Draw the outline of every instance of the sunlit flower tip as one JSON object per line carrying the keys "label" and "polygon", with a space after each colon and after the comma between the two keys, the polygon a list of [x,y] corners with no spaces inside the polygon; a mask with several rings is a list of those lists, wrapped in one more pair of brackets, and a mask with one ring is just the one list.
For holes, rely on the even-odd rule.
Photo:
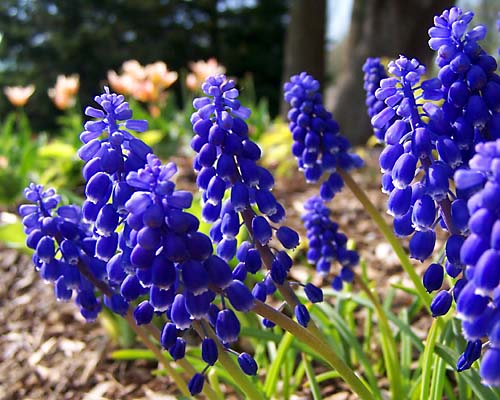
{"label": "sunlit flower tip", "polygon": [[302,304],[299,304],[295,306],[294,311],[296,317],[299,324],[303,326],[303,327],[307,327],[308,324],[310,320],[310,316],[309,312],[306,307]]}
{"label": "sunlit flower tip", "polygon": [[11,104],[16,107],[21,107],[25,105],[35,90],[35,85],[29,85],[25,87],[20,86],[6,87],[4,89],[4,93],[8,99]]}
{"label": "sunlit flower tip", "polygon": [[191,395],[194,396],[198,394],[202,391],[204,383],[205,377],[204,375],[200,373],[196,373],[190,380],[188,383],[188,389]]}
{"label": "sunlit flower tip", "polygon": [[241,262],[236,265],[232,272],[233,279],[239,281],[244,282],[248,273],[248,271],[246,268],[245,263]]}
{"label": "sunlit flower tip", "polygon": [[432,301],[430,307],[431,312],[433,317],[441,316],[446,314],[449,310],[451,306],[452,302],[452,295],[448,291],[444,290],[436,295]]}
{"label": "sunlit flower tip", "polygon": [[473,283],[469,282],[461,291],[457,301],[457,314],[460,319],[471,321],[481,316],[485,311],[487,307],[489,302],[489,298],[480,294]]}
{"label": "sunlit flower tip", "polygon": [[500,386],[500,371],[498,367],[500,364],[500,348],[493,347],[488,349],[487,349],[481,360],[480,373],[482,379],[484,384],[494,386]]}
{"label": "sunlit flower tip", "polygon": [[205,260],[204,263],[205,268],[208,274],[210,283],[214,285],[219,288],[224,289],[233,281],[231,270],[227,262],[218,256],[212,255]]}
{"label": "sunlit flower tip", "polygon": [[304,291],[307,297],[312,303],[316,303],[324,301],[323,300],[323,291],[319,288],[311,283],[309,283],[304,286]]}
{"label": "sunlit flower tip", "polygon": [[191,316],[186,308],[185,297],[183,294],[177,294],[174,299],[170,312],[171,320],[175,325],[177,329],[183,330],[189,328],[191,325]]}
{"label": "sunlit flower tip", "polygon": [[299,237],[298,233],[294,230],[286,226],[281,226],[276,232],[276,236],[282,245],[287,249],[292,249],[296,248],[299,244]]}
{"label": "sunlit flower tip", "polygon": [[234,280],[230,285],[226,287],[225,292],[226,295],[233,306],[237,311],[246,312],[252,309],[255,303],[254,297],[250,291],[245,285],[245,284],[238,280]]}
{"label": "sunlit flower tip", "polygon": [[404,189],[399,189],[395,188],[390,195],[387,203],[388,213],[393,216],[402,216],[407,213],[411,205],[412,190],[409,186]]}
{"label": "sunlit flower tip", "polygon": [[398,158],[393,167],[392,172],[393,183],[396,188],[403,189],[407,187],[412,181],[414,177],[417,163],[417,158],[413,154],[409,153],[404,153]]}
{"label": "sunlit flower tip", "polygon": [[165,349],[169,349],[170,348],[175,344],[177,337],[177,329],[174,323],[167,323],[163,326],[160,337],[160,342],[161,346]]}
{"label": "sunlit flower tip", "polygon": [[184,358],[185,355],[186,343],[184,339],[177,337],[175,340],[175,342],[168,350],[173,359],[176,360]]}
{"label": "sunlit flower tip", "polygon": [[240,323],[238,319],[233,311],[229,309],[224,309],[218,313],[215,326],[217,337],[224,343],[231,343],[237,341],[240,330]]}
{"label": "sunlit flower tip", "polygon": [[135,308],[133,315],[137,325],[141,325],[150,323],[152,319],[154,312],[153,306],[149,303],[150,302],[146,300],[142,302]]}
{"label": "sunlit flower tip", "polygon": [[109,175],[103,172],[99,172],[91,177],[85,188],[85,192],[87,199],[95,203],[104,203],[108,200],[111,193],[112,187],[112,183]]}
{"label": "sunlit flower tip", "polygon": [[272,230],[270,225],[266,218],[262,216],[255,216],[252,220],[252,227],[254,238],[262,245],[266,245],[272,237]]}
{"label": "sunlit flower tip", "polygon": [[218,351],[216,342],[211,338],[208,338],[208,337],[203,339],[202,344],[202,359],[209,365],[214,365],[218,358]]}
{"label": "sunlit flower tip", "polygon": [[430,257],[434,249],[436,238],[436,233],[430,230],[428,231],[418,231],[414,234],[410,240],[409,246],[410,252],[410,257],[414,258],[422,262]]}
{"label": "sunlit flower tip", "polygon": [[39,241],[36,247],[36,253],[39,259],[45,263],[50,263],[53,259],[55,255],[55,242],[53,238],[48,236],[43,236]]}
{"label": "sunlit flower tip", "polygon": [[442,286],[444,277],[444,270],[442,265],[437,263],[431,263],[425,272],[423,278],[423,285],[430,294],[432,291],[438,290]]}
{"label": "sunlit flower tip", "polygon": [[239,365],[243,372],[247,375],[254,376],[257,374],[258,366],[256,362],[253,357],[249,354],[244,352],[239,355],[237,359]]}
{"label": "sunlit flower tip", "polygon": [[465,351],[460,356],[457,362],[457,371],[460,372],[470,368],[475,361],[479,359],[481,355],[482,345],[481,340],[475,340],[473,341],[468,341]]}

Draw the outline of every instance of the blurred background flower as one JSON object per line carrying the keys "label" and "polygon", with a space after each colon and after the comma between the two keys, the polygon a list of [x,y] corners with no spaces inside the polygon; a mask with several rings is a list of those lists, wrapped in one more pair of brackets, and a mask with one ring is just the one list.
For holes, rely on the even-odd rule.
{"label": "blurred background flower", "polygon": [[79,76],[78,74],[73,74],[68,76],[64,75],[59,75],[57,78],[56,83],[54,87],[48,89],[48,94],[57,108],[63,110],[73,107],[76,103],[76,96],[80,87]]}
{"label": "blurred background flower", "polygon": [[16,107],[21,107],[25,105],[35,90],[35,85],[29,85],[24,87],[22,86],[8,86],[4,88],[4,93],[8,99],[11,104]]}
{"label": "blurred background flower", "polygon": [[186,85],[188,89],[194,92],[198,91],[202,83],[210,76],[218,75],[226,73],[226,68],[218,63],[218,62],[215,58],[211,58],[206,61],[201,60],[194,62],[189,62],[189,67],[192,72],[187,75],[186,80]]}
{"label": "blurred background flower", "polygon": [[122,74],[117,74],[114,70],[108,71],[108,80],[112,88],[119,93],[126,95],[130,95],[141,102],[150,103],[156,103],[164,101],[165,91],[177,80],[178,76],[177,72],[168,70],[167,66],[164,62],[158,61],[154,63],[143,66],[136,60],[128,60],[122,64]]}

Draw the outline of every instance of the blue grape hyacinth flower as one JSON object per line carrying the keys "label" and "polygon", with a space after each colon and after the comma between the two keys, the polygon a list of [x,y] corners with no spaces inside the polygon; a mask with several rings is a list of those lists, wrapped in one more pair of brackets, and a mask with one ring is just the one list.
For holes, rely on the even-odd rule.
{"label": "blue grape hyacinth flower", "polygon": [[[498,200],[500,193],[500,139],[477,144],[475,148],[476,153],[469,162],[469,169],[460,169],[455,174],[455,182],[458,189],[472,192],[467,204],[470,214],[469,226],[470,234],[465,240],[460,252],[460,258],[465,265],[465,285],[457,298],[457,314],[462,320],[462,331],[465,338],[469,341],[486,341],[485,350],[481,362],[480,374],[486,384],[496,386],[500,385],[500,374],[498,368],[498,356],[500,349],[500,315],[498,311],[500,287],[500,209]],[[472,360],[479,358],[478,351],[474,351],[474,356]]]}
{"label": "blue grape hyacinth flower", "polygon": [[31,183],[24,191],[26,199],[31,203],[20,205],[19,213],[23,219],[24,231],[27,235],[26,242],[27,247],[35,250],[32,259],[36,269],[44,281],[53,283],[56,298],[60,301],[68,301],[75,295],[74,299],[79,308],[82,315],[87,321],[94,321],[102,308],[102,294],[106,295],[105,304],[112,304],[117,312],[124,314],[127,310],[128,304],[118,293],[114,293],[108,290],[100,295],[95,294],[96,284],[100,287],[106,287],[106,263],[95,256],[96,241],[88,224],[83,222],[80,208],[73,205],[60,205],[60,198],[53,189],[44,190],[43,186]]}
{"label": "blue grape hyacinth flower", "polygon": [[[290,257],[283,251],[272,251],[268,246],[274,236],[284,249],[294,249],[299,243],[299,235],[290,228],[282,226],[277,228],[273,227],[285,218],[285,210],[273,195],[274,178],[268,170],[258,165],[261,154],[259,146],[252,141],[248,134],[248,127],[245,121],[250,114],[250,110],[242,106],[238,99],[239,94],[234,81],[221,75],[208,78],[202,86],[205,97],[197,98],[192,103],[196,110],[191,117],[194,134],[191,145],[196,154],[193,166],[198,173],[197,184],[202,191],[202,218],[213,224],[209,234],[217,245],[216,250],[218,256],[227,261],[236,256],[239,263],[233,273],[243,278],[247,272],[254,274],[264,266],[269,269],[269,276],[278,286],[284,283],[292,263]],[[247,228],[253,240],[238,244],[236,238],[243,223]],[[267,263],[261,258],[264,251],[268,256]]]}
{"label": "blue grape hyacinth flower", "polygon": [[[384,102],[378,99],[375,95],[376,90],[379,88],[381,80],[388,77],[385,68],[380,61],[380,58],[373,58],[369,57],[366,60],[362,68],[364,73],[364,81],[363,85],[366,95],[365,104],[367,108],[368,116],[371,118],[385,108]],[[392,121],[388,121],[384,127],[380,128],[374,128],[374,136],[380,141],[384,141],[385,133],[387,129],[391,124]]]}
{"label": "blue grape hyacinth flower", "polygon": [[340,168],[346,171],[361,167],[363,163],[362,159],[355,154],[350,152],[350,144],[347,138],[341,134],[337,122],[332,118],[332,114],[324,108],[322,96],[319,91],[320,87],[319,82],[305,72],[291,77],[289,82],[284,84],[284,97],[291,107],[288,113],[289,126],[294,142],[291,150],[297,160],[299,169],[303,170],[307,182],[318,182],[323,175],[326,177],[320,188],[320,196],[326,200],[331,200],[337,192],[341,190],[344,182],[335,169]]}
{"label": "blue grape hyacinth flower", "polygon": [[314,196],[306,201],[304,205],[305,212],[302,216],[307,233],[307,237],[309,242],[309,249],[307,253],[307,259],[309,263],[316,265],[316,269],[319,274],[326,277],[330,274],[332,263],[337,262],[341,268],[332,281],[332,287],[338,290],[342,289],[343,283],[348,283],[352,282],[354,275],[352,269],[359,261],[359,256],[356,251],[347,249],[347,237],[338,231],[338,225],[330,219],[330,211],[319,196]]}

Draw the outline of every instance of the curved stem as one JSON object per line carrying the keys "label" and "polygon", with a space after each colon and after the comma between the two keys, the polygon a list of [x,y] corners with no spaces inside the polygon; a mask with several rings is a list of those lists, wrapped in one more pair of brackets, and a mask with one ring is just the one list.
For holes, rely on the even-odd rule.
{"label": "curved stem", "polygon": [[226,349],[222,345],[210,325],[209,325],[204,321],[193,321],[193,326],[202,340],[206,336],[207,336],[213,339],[217,345],[218,351],[218,360],[224,368],[231,376],[235,381],[240,389],[244,392],[247,398],[254,400],[264,400],[262,393],[257,388],[254,383],[250,380],[248,376],[243,373],[241,369],[227,353]]}
{"label": "curved stem", "polygon": [[425,289],[419,276],[416,272],[400,242],[374,205],[366,195],[365,193],[353,179],[351,175],[342,170],[338,170],[338,171],[346,185],[360,202],[363,206],[365,210],[370,216],[393,249],[401,263],[402,267],[411,279],[422,302],[425,304],[427,311],[429,311],[429,307],[432,299]]}
{"label": "curved stem", "polygon": [[380,340],[387,370],[390,386],[391,386],[392,398],[396,399],[404,397],[402,393],[401,382],[401,375],[399,369],[399,363],[397,346],[386,315],[379,300],[377,295],[369,288],[361,278],[357,279],[362,291],[366,294],[374,306],[378,321],[380,330]]}
{"label": "curved stem", "polygon": [[348,383],[350,387],[361,399],[368,400],[375,398],[368,387],[353,371],[332,349],[328,344],[316,336],[311,332],[280,312],[260,301],[256,300],[253,311],[265,318],[273,322],[289,332],[299,340],[313,349],[324,358],[327,363],[338,372],[343,379]]}

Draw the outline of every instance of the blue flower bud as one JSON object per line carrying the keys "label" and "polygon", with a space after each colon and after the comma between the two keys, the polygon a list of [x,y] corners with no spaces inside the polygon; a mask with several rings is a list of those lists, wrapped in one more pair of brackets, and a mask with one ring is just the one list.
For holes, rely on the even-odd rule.
{"label": "blue flower bud", "polygon": [[210,283],[222,289],[226,288],[233,280],[231,270],[226,261],[219,257],[214,255],[213,255],[204,260],[204,266],[208,274]]}
{"label": "blue flower bud", "polygon": [[232,305],[237,311],[246,312],[250,311],[253,307],[255,302],[252,294],[248,288],[239,280],[234,280],[231,284],[226,287],[225,293]]}
{"label": "blue flower bud", "polygon": [[194,396],[200,393],[203,389],[203,388],[205,377],[204,375],[200,373],[196,373],[190,380],[188,383],[188,389],[191,395]]}
{"label": "blue flower bud", "polygon": [[209,365],[214,365],[218,358],[218,351],[216,343],[213,339],[207,337],[203,339],[201,349],[202,347],[202,359]]}
{"label": "blue flower bud", "polygon": [[257,282],[254,287],[252,291],[252,294],[255,299],[264,302],[266,301],[267,293],[266,286],[261,282]]}
{"label": "blue flower bud", "polygon": [[435,263],[431,263],[425,272],[423,278],[423,284],[427,291],[430,293],[435,290],[437,290],[442,287],[444,275],[444,270],[441,264]]}
{"label": "blue flower bud", "polygon": [[452,298],[451,294],[447,291],[443,290],[438,293],[433,299],[430,306],[430,309],[433,317],[444,315],[449,311],[452,302]]}
{"label": "blue flower bud", "polygon": [[481,255],[476,264],[474,274],[473,281],[478,290],[487,294],[493,291],[500,283],[500,253],[496,250],[492,249],[488,249]]}
{"label": "blue flower bud", "polygon": [[388,213],[394,216],[401,216],[407,213],[410,207],[411,203],[411,199],[412,191],[411,187],[407,187],[404,189],[394,189],[391,193],[389,197],[387,205],[388,209]]}
{"label": "blue flower bud", "polygon": [[241,281],[245,281],[248,271],[246,268],[245,263],[241,262],[239,263],[238,263],[234,269],[233,268],[232,275],[233,279]]}
{"label": "blue flower bud", "polygon": [[397,160],[394,165],[392,169],[392,173],[393,183],[396,188],[401,189],[405,189],[412,181],[414,177],[417,163],[417,158],[413,154],[409,153],[403,153]]}
{"label": "blue flower bud", "polygon": [[323,292],[321,289],[310,283],[309,283],[304,286],[304,291],[307,297],[312,303],[316,303],[324,301],[323,300]]}
{"label": "blue flower bud", "polygon": [[163,327],[161,332],[160,339],[160,343],[163,348],[166,349],[173,347],[176,342],[177,336],[177,329],[174,323],[166,323]]}
{"label": "blue flower bud", "polygon": [[149,297],[149,301],[153,307],[155,312],[165,312],[172,304],[174,300],[175,296],[175,291],[173,287],[167,289],[163,289],[157,286],[153,285],[150,288]]}
{"label": "blue flower bud", "polygon": [[266,218],[262,216],[255,216],[252,220],[252,225],[253,235],[256,240],[262,245],[264,245],[268,243],[272,236],[272,230],[270,225]]}
{"label": "blue flower bud", "polygon": [[256,362],[253,357],[249,354],[244,352],[239,355],[237,359],[239,365],[243,372],[247,375],[254,376],[257,374],[258,366]]}
{"label": "blue flower bud", "polygon": [[483,380],[484,384],[494,386],[500,386],[500,375],[499,371],[498,366],[500,362],[500,349],[492,347],[488,349],[485,353],[482,359],[480,369],[480,374]]}
{"label": "blue flower bud", "polygon": [[142,302],[135,308],[133,315],[137,325],[149,324],[151,321],[153,316],[154,310],[152,305],[146,300]]}
{"label": "blue flower bud", "polygon": [[223,238],[219,243],[217,246],[216,251],[218,256],[226,261],[230,260],[235,256],[237,247],[237,241],[238,240],[234,239]]}
{"label": "blue flower bud", "polygon": [[224,309],[218,313],[215,326],[217,336],[221,340],[223,344],[230,343],[237,341],[240,330],[240,324],[238,319],[232,310],[228,309]]}
{"label": "blue flower bud", "polygon": [[481,356],[481,352],[482,346],[481,340],[476,340],[474,341],[468,341],[465,352],[461,354],[457,362],[457,371],[460,372],[470,368],[475,361]]}
{"label": "blue flower bud", "polygon": [[55,296],[58,301],[69,301],[71,298],[73,293],[72,289],[68,288],[65,282],[63,277],[61,276],[55,281],[54,288],[54,292]]}
{"label": "blue flower bud", "polygon": [[308,324],[310,320],[310,315],[306,307],[303,304],[299,304],[295,306],[294,311],[296,317],[299,324],[305,327],[307,327]]}
{"label": "blue flower bud", "polygon": [[177,329],[182,330],[189,328],[191,325],[191,316],[187,310],[185,302],[185,298],[183,294],[177,294],[174,299],[171,309],[170,317],[172,321],[175,325]]}
{"label": "blue flower bud", "polygon": [[106,202],[108,200],[111,193],[112,186],[111,181],[109,175],[103,172],[98,172],[90,178],[90,179],[87,183],[85,190],[85,194],[89,200],[95,203],[102,202]]}
{"label": "blue flower bud", "polygon": [[297,232],[290,228],[286,226],[281,226],[276,232],[276,236],[280,242],[285,248],[289,249],[293,249],[297,247],[299,243],[299,236]]}
{"label": "blue flower bud", "polygon": [[174,361],[184,358],[185,354],[186,343],[184,339],[177,337],[173,346],[171,346],[168,350]]}
{"label": "blue flower bud", "polygon": [[418,231],[411,237],[409,245],[410,253],[410,257],[414,258],[420,261],[423,261],[429,257],[432,253],[434,249],[436,239],[436,235],[434,231]]}

